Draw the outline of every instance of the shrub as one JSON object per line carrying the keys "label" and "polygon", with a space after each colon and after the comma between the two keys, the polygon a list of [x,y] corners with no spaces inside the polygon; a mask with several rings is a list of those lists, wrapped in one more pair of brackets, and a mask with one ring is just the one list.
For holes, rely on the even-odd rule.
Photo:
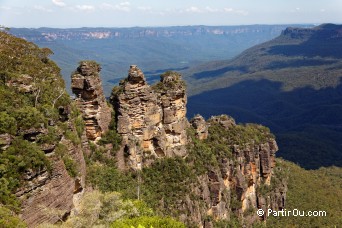
{"label": "shrub", "polygon": [[15,135],[17,130],[16,124],[16,120],[5,112],[0,112],[0,134],[8,133],[12,135]]}
{"label": "shrub", "polygon": [[18,128],[24,130],[32,128],[37,128],[42,127],[40,126],[46,122],[46,121],[44,117],[36,108],[27,106],[14,111],[16,112],[13,114],[17,122]]}
{"label": "shrub", "polygon": [[119,220],[113,223],[112,223],[111,227],[114,228],[120,227],[121,228],[133,228],[131,227],[138,228],[185,228],[186,226],[182,223],[171,218],[167,217],[165,218],[156,216],[152,217],[142,216],[141,217],[131,218]]}

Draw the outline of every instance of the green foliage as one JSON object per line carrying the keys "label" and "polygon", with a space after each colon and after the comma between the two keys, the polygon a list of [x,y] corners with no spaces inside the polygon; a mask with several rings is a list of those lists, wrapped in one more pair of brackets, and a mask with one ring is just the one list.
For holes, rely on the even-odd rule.
{"label": "green foliage", "polygon": [[225,142],[229,145],[244,145],[248,143],[254,143],[258,144],[268,142],[266,141],[275,137],[270,133],[270,129],[264,126],[255,124],[248,124],[231,126],[227,131],[223,127],[216,123],[212,123],[209,129],[209,136],[208,140],[212,143],[219,143],[221,144]]}
{"label": "green foliage", "polygon": [[81,143],[81,139],[79,138],[78,133],[73,131],[69,129],[67,130],[66,130],[65,134],[64,134],[66,138],[67,139],[71,141],[74,145],[79,145]]}
{"label": "green foliage", "polygon": [[[112,88],[111,97],[113,99],[114,99],[119,96],[119,95],[123,93],[123,86],[115,86]],[[124,82],[119,83],[121,84],[121,83],[123,84]]]}
{"label": "green foliage", "polygon": [[57,143],[60,139],[60,134],[56,128],[56,127],[49,126],[47,127],[48,133],[46,134],[41,134],[37,136],[37,143],[40,144],[53,144],[53,145]]}
{"label": "green foliage", "polygon": [[33,127],[34,128],[44,127],[44,124],[46,121],[44,117],[41,112],[39,112],[36,108],[27,106],[14,111],[16,112],[13,114],[17,122],[17,124],[18,128],[24,130],[29,129]]}
{"label": "green foliage", "polygon": [[161,81],[156,83],[157,84],[152,85],[152,89],[157,92],[164,93],[165,93],[169,90],[181,89],[186,88],[186,85],[184,81],[182,79],[181,81],[181,76],[179,73],[172,71],[166,71],[165,73],[161,74]]}
{"label": "green foliage", "polygon": [[306,212],[311,211],[326,211],[327,215],[326,217],[308,217],[294,216],[278,217],[270,216],[267,221],[267,227],[340,227],[342,224],[342,213],[340,209],[342,206],[342,168],[335,167],[323,168],[316,170],[305,170],[294,164],[285,160],[277,159],[277,165],[283,170],[288,170],[289,177],[288,180],[288,190],[286,200],[286,210],[289,211],[295,209]]}
{"label": "green foliage", "polygon": [[[217,147],[214,145],[210,145],[208,144],[204,141],[198,140],[195,136],[193,130],[189,129],[188,133],[191,137],[193,143],[188,147],[189,153],[187,160],[188,163],[193,162],[194,162],[194,170],[197,175],[205,174],[209,169],[214,167],[218,164],[216,156],[217,154],[214,153],[219,146]],[[226,147],[224,145],[224,151],[228,152],[229,153],[230,152],[226,151]],[[220,150],[217,152],[221,152]]]}
{"label": "green foliage", "polygon": [[76,177],[78,173],[76,162],[69,156],[65,156],[62,158],[69,175],[72,177]]}
{"label": "green foliage", "polygon": [[12,211],[0,205],[0,227],[5,228],[25,228],[26,226],[26,224],[21,221],[19,217],[15,215]]}
{"label": "green foliage", "polygon": [[[157,160],[148,168],[144,168],[142,174],[143,184],[141,188],[142,190],[142,199],[155,208],[157,208],[162,211],[164,215],[173,215],[180,214],[181,212],[178,207],[178,202],[188,194],[191,192],[189,186],[195,181],[195,177],[191,169],[183,159],[179,157],[173,158],[168,158]],[[164,207],[159,208],[160,199],[163,201]]]}
{"label": "green foliage", "polygon": [[[135,201],[127,200],[122,199],[121,194],[116,192],[110,192],[102,193],[97,190],[85,193],[80,204],[80,208],[83,208],[74,216],[73,216],[63,223],[54,225],[48,224],[43,224],[38,227],[60,227],[64,228],[85,227],[109,227],[114,222],[121,220],[125,221],[130,219],[139,218],[151,218],[151,220],[154,220],[154,214],[152,210],[146,206],[143,202],[139,201]],[[177,224],[175,220],[167,219],[171,222],[175,222]],[[56,212],[56,216],[59,216],[58,212]]]}
{"label": "green foliage", "polygon": [[8,133],[12,135],[15,135],[17,130],[16,122],[15,118],[12,117],[5,112],[0,112],[0,134]]}
{"label": "green foliage", "polygon": [[93,163],[88,165],[87,170],[87,179],[92,185],[97,187],[101,191],[103,192],[118,191],[122,193],[124,198],[129,198],[133,199],[136,198],[136,181],[132,173],[124,173],[119,171],[115,166],[115,164],[109,165],[97,163]]}
{"label": "green foliage", "polygon": [[81,138],[82,135],[85,129],[85,125],[82,115],[79,115],[79,116],[75,118],[74,122],[78,137]]}
{"label": "green foliage", "polygon": [[156,216],[152,217],[140,216],[142,217],[138,217],[129,219],[125,219],[119,220],[113,223],[112,223],[111,227],[116,228],[167,228],[185,228],[186,226],[182,223],[175,220],[171,218],[165,218]]}
{"label": "green foliage", "polygon": [[116,154],[114,153],[119,149],[121,142],[121,137],[117,132],[116,127],[116,123],[114,113],[112,113],[112,116],[108,131],[102,136],[98,143],[99,145],[103,145],[111,143],[113,146],[112,150],[112,154]]}
{"label": "green foliage", "polygon": [[233,215],[230,218],[230,220],[223,220],[213,221],[213,226],[216,228],[238,228],[243,227],[243,226],[239,220],[239,218],[237,216]]}
{"label": "green foliage", "polygon": [[8,204],[16,206],[17,204],[11,195],[12,191],[19,187],[22,176],[26,170],[30,169],[33,171],[38,172],[44,170],[50,170],[51,166],[49,161],[44,154],[37,145],[24,140],[19,138],[15,138],[9,148],[8,148],[0,154],[0,176],[2,184],[0,195],[0,202],[4,204]]}
{"label": "green foliage", "polygon": [[71,177],[76,177],[78,173],[77,165],[75,160],[68,154],[68,150],[66,146],[63,144],[59,143],[56,147],[55,149],[55,153],[58,157],[62,159],[66,169],[68,173]]}
{"label": "green foliage", "polygon": [[[0,151],[0,227],[22,227],[21,223],[17,221],[13,213],[2,217],[5,212],[2,207],[18,212],[19,210],[19,202],[13,193],[24,183],[25,174],[32,173],[51,172],[51,163],[40,147],[45,144],[55,145],[59,142],[64,131],[68,130],[68,126],[59,121],[59,117],[58,107],[62,106],[66,107],[70,105],[70,99],[65,90],[64,82],[60,74],[60,70],[55,63],[47,58],[53,53],[49,48],[40,48],[34,44],[0,31],[0,98],[1,102],[0,111],[0,134],[8,133],[12,135],[13,139],[8,147]],[[69,155],[63,154],[62,158],[68,171],[71,176],[77,175],[76,164]],[[35,137],[29,138],[36,140],[33,143],[26,141],[27,131],[32,128],[41,129]],[[67,132],[66,137],[71,137],[74,143],[80,143],[78,137],[73,137],[73,132]],[[61,149],[57,147],[57,155]],[[47,129],[47,133],[43,132]]]}

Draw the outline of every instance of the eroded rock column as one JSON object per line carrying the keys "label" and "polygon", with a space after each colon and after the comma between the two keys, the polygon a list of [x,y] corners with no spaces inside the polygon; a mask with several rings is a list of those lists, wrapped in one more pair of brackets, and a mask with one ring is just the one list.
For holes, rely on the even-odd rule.
{"label": "eroded rock column", "polygon": [[119,86],[113,88],[111,98],[111,102],[114,106],[117,120],[117,129],[123,140],[122,145],[123,151],[118,156],[119,161],[124,161],[129,168],[137,169],[141,169],[143,165],[150,165],[156,158],[169,157],[177,155],[183,156],[187,153],[185,146],[187,142],[186,127],[188,123],[186,119],[186,96],[184,83],[178,74],[174,73],[161,76],[161,82],[151,87],[147,83],[144,74],[137,66],[133,65],[129,68],[128,77],[121,82]]}
{"label": "eroded rock column", "polygon": [[101,137],[101,134],[107,131],[111,118],[111,110],[107,103],[103,93],[102,84],[99,73],[100,71],[100,65],[93,61],[82,61],[75,72],[73,73],[71,86],[73,92],[76,96],[75,100],[78,106],[82,111],[86,126],[86,134],[88,139],[92,141],[97,140]]}

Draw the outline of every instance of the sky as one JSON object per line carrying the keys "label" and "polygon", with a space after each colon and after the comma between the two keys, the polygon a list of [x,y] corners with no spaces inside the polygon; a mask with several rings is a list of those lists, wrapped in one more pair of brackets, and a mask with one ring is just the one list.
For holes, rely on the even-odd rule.
{"label": "sky", "polygon": [[312,24],[331,23],[342,24],[342,0],[173,0],[169,1],[157,0],[41,0],[0,0],[0,25],[11,27],[26,27],[30,28],[45,27],[65,28],[80,27],[118,27],[151,26],[204,25],[237,25],[260,24]]}

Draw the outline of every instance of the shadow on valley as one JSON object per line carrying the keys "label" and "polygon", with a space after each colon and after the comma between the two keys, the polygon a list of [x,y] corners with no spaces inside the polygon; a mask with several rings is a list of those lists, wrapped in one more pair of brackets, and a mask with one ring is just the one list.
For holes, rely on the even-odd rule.
{"label": "shadow on valley", "polygon": [[222,68],[215,70],[199,72],[201,73],[195,73],[192,77],[196,79],[208,78],[208,75],[211,79],[212,78],[219,76],[228,72],[232,72],[235,71],[241,74],[249,72],[245,66],[229,66],[227,67]]}
{"label": "shadow on valley", "polygon": [[314,169],[324,166],[342,166],[342,86],[341,82],[336,88],[328,88],[317,90],[309,87],[301,88],[290,91],[282,91],[282,83],[264,80],[247,80],[236,84],[230,87],[202,93],[189,98],[188,107],[188,117],[192,118],[195,114],[199,113],[206,118],[224,113],[233,116],[237,122],[249,122],[258,123],[269,127],[276,136],[280,150],[276,155],[299,164],[306,169]]}
{"label": "shadow on valley", "polygon": [[299,59],[284,61],[272,61],[266,68],[265,66],[265,70],[275,70],[285,68],[305,67],[317,66],[334,64],[339,62],[336,60],[316,59],[307,58],[303,57],[303,59]]}

